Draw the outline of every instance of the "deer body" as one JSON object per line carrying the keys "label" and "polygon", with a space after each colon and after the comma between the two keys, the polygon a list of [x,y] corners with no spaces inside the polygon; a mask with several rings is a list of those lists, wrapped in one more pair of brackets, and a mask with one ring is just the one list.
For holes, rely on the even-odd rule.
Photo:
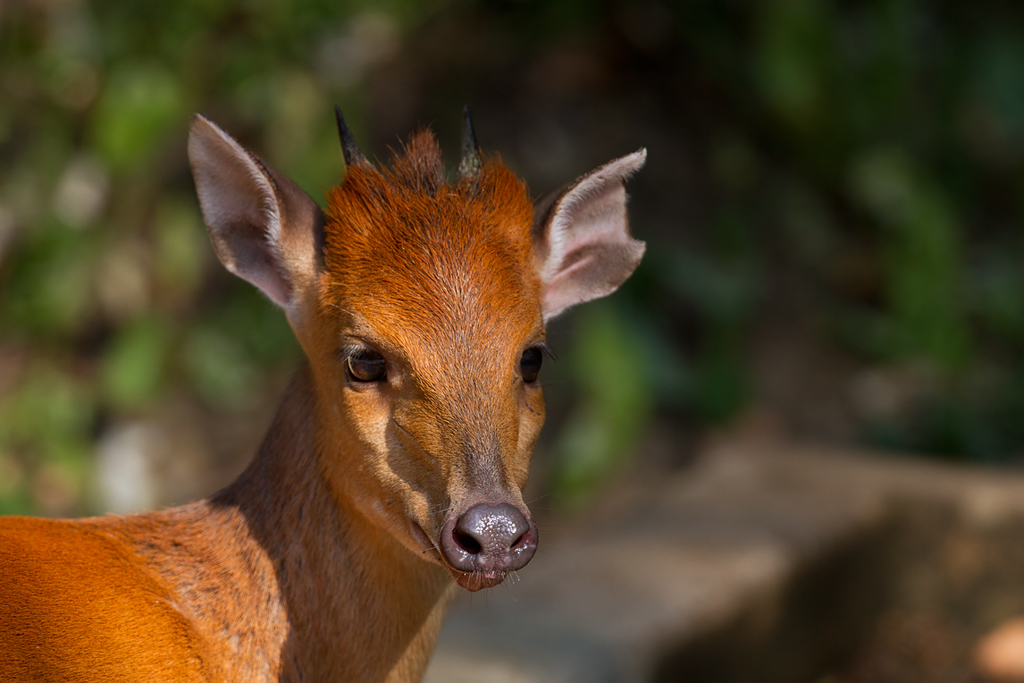
{"label": "deer body", "polygon": [[643,163],[643,152],[615,161],[580,179],[534,214],[524,186],[493,158],[481,163],[470,136],[458,184],[444,183],[436,144],[427,132],[414,136],[391,170],[377,171],[342,134],[349,170],[344,182],[331,192],[326,215],[288,179],[268,167],[204,118],[195,117],[188,145],[200,199],[215,250],[228,269],[258,286],[284,309],[306,355],[252,464],[235,482],[209,499],[159,512],[78,520],[0,518],[0,681],[416,681],[422,676],[456,583],[472,591],[494,585],[531,559],[538,535],[521,496],[531,452],[543,419],[543,400],[536,380],[545,319],[576,303],[607,294],[631,274],[643,250],[625,228],[623,181]]}

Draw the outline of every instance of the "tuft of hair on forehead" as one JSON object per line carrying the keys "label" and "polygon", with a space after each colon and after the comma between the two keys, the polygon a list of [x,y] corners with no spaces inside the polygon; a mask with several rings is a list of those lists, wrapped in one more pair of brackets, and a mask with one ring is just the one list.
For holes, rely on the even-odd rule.
{"label": "tuft of hair on forehead", "polygon": [[527,187],[495,156],[485,156],[478,175],[446,181],[439,145],[430,130],[414,132],[404,148],[394,153],[389,167],[379,168],[352,164],[342,182],[329,191],[324,241],[325,272],[321,281],[321,296],[339,306],[357,304],[377,316],[388,310],[401,310],[405,316],[460,325],[469,319],[499,321],[512,307],[529,316],[538,315],[539,287],[531,235],[533,210]]}

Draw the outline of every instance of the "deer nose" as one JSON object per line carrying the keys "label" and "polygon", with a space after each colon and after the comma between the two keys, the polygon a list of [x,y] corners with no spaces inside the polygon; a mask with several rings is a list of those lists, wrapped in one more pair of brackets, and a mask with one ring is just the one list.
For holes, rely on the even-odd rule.
{"label": "deer nose", "polygon": [[524,567],[535,554],[538,536],[536,526],[516,507],[507,503],[495,505],[480,503],[470,508],[453,523],[446,524],[441,538],[442,551],[451,566],[460,571],[502,575]]}

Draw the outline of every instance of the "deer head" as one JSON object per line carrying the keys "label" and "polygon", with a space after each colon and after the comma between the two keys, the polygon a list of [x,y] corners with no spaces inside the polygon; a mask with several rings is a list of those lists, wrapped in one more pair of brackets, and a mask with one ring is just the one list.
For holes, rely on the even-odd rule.
{"label": "deer head", "polygon": [[445,180],[439,147],[430,131],[416,132],[389,166],[378,168],[359,151],[339,112],[338,120],[347,172],[342,182],[328,193],[326,212],[290,180],[261,161],[206,118],[196,115],[191,123],[189,154],[204,218],[217,255],[228,270],[255,285],[284,310],[312,368],[316,386],[319,462],[339,505],[349,513],[364,515],[412,552],[447,569],[461,585],[471,590],[494,585],[529,561],[537,547],[537,529],[522,498],[531,454],[545,415],[538,375],[545,350],[545,322],[569,307],[611,293],[633,272],[645,245],[629,236],[623,182],[646,161],[644,149],[613,161],[576,180],[535,209],[526,187],[497,157],[479,154],[467,115],[465,150],[456,181]]}

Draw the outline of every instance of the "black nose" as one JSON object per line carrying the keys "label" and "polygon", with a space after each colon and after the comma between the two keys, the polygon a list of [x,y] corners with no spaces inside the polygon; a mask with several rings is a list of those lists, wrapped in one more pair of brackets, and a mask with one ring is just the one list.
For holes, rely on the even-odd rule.
{"label": "black nose", "polygon": [[481,503],[470,508],[453,523],[445,524],[441,540],[442,550],[447,560],[455,569],[466,572],[478,571],[490,574],[500,574],[519,569],[527,564],[534,555],[537,545],[537,527],[516,507],[507,503],[495,505]]}

